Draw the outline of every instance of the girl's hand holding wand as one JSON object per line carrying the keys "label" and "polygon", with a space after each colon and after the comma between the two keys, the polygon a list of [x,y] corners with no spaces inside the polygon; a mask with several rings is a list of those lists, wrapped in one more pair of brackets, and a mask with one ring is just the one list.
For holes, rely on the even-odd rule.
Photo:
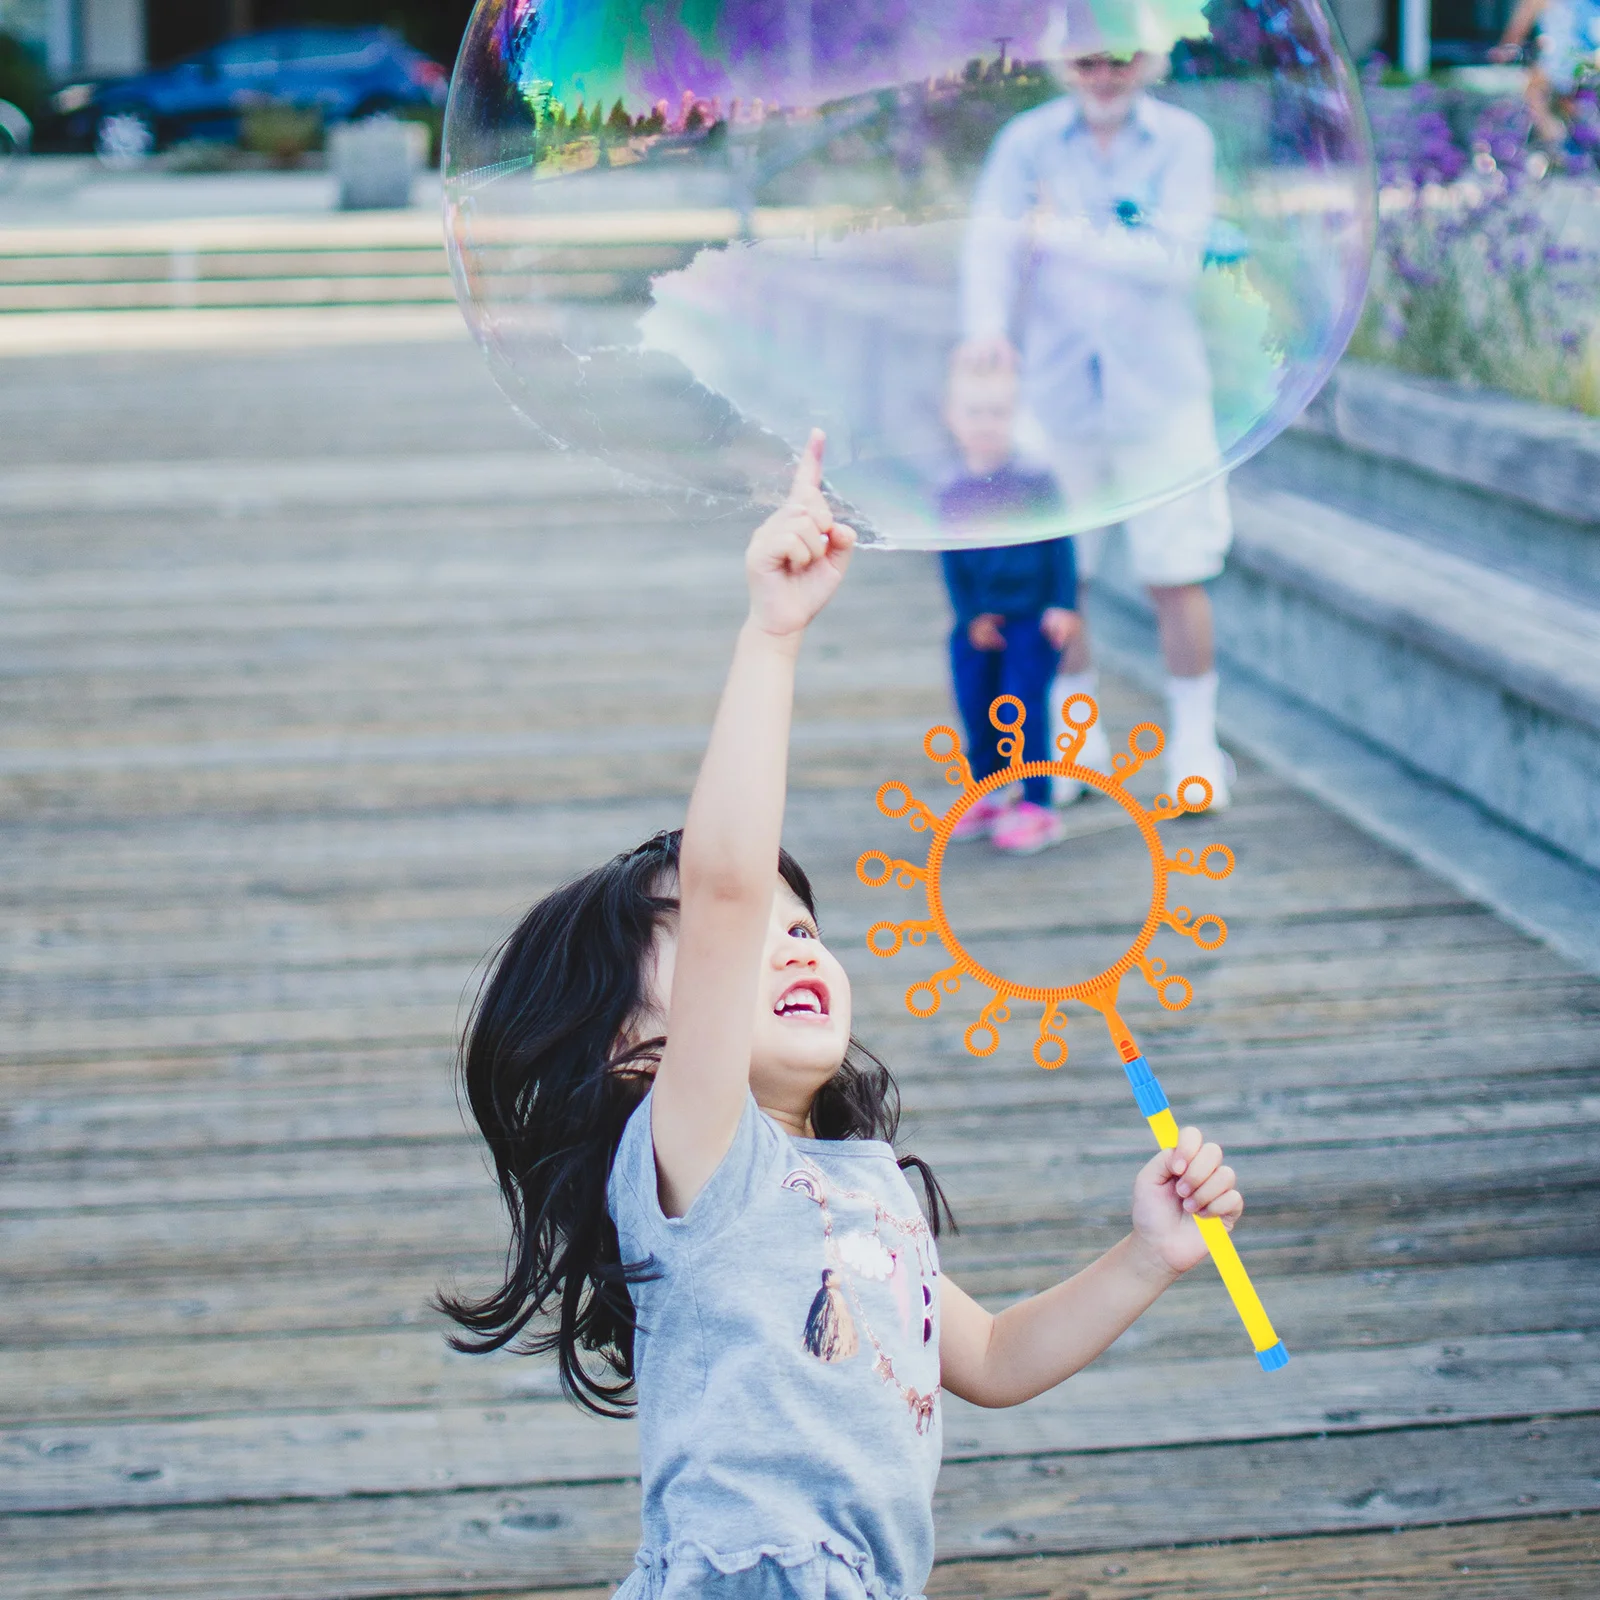
{"label": "girl's hand holding wand", "polygon": [[1245,1207],[1232,1168],[1223,1164],[1220,1146],[1204,1141],[1198,1128],[1182,1128],[1177,1147],[1157,1153],[1139,1173],[1134,1184],[1132,1216],[1136,1238],[1152,1256],[1176,1275],[1187,1271],[1207,1258],[1208,1250],[1192,1218],[1200,1215],[1221,1221],[1230,1231]]}
{"label": "girl's hand holding wand", "polygon": [[1097,1357],[1182,1274],[1207,1258],[1207,1249],[1193,1218],[1214,1217],[1230,1229],[1245,1208],[1231,1168],[1223,1164],[1221,1150],[1191,1127],[1182,1129],[1177,1147],[1157,1153],[1138,1173],[1133,1189],[1133,1232],[1074,1277],[992,1316],[946,1278],[941,1279],[941,1361],[945,1388],[976,1404],[992,1407],[1016,1405],[1057,1385]]}

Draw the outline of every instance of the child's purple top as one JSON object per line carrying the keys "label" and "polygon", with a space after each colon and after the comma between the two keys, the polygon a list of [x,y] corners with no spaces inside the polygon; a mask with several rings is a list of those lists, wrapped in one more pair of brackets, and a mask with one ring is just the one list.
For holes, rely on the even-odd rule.
{"label": "child's purple top", "polygon": [[[1068,537],[1025,543],[941,552],[941,565],[958,624],[964,627],[980,614],[992,613],[1011,618],[1036,618],[1047,608],[1077,609],[1077,584],[1072,542]],[[990,475],[962,475],[942,489],[939,498],[940,523],[955,529],[970,527],[976,537],[1015,522],[1019,532],[1060,511],[1061,501],[1054,479],[1046,472],[1030,471],[1010,462]]]}

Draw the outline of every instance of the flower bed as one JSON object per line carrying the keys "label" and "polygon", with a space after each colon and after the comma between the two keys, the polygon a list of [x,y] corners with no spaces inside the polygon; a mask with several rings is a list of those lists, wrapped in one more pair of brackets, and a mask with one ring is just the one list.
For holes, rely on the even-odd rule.
{"label": "flower bed", "polygon": [[1377,258],[1367,307],[1350,349],[1353,355],[1427,375],[1600,415],[1600,198],[1594,156],[1600,145],[1600,116],[1592,89],[1583,92],[1572,144],[1555,160],[1530,146],[1528,114],[1520,102],[1425,83],[1397,89],[1369,82],[1367,94],[1380,166],[1382,191]]}

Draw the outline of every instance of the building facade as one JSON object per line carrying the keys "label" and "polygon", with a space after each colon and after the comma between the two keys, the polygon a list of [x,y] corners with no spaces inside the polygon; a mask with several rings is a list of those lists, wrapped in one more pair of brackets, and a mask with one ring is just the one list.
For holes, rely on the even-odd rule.
{"label": "building facade", "polygon": [[[77,74],[104,75],[133,72],[183,56],[231,34],[249,32],[256,26],[320,20],[318,4],[281,0],[0,0],[0,28],[38,46],[56,80]],[[1410,0],[1423,11],[1421,24],[1429,36],[1427,52],[1437,62],[1478,59],[1503,27],[1514,0]],[[373,22],[404,16],[406,33],[422,48],[448,63],[469,7],[465,0],[394,4],[392,0],[366,8],[344,4],[334,8],[344,21],[369,8]],[[1397,58],[1404,0],[1325,0],[1340,23],[1353,56],[1359,61],[1378,48]]]}
{"label": "building facade", "polygon": [[108,75],[137,72],[147,64],[146,0],[0,0],[0,29],[34,46],[43,55],[51,75],[58,80],[77,74]]}

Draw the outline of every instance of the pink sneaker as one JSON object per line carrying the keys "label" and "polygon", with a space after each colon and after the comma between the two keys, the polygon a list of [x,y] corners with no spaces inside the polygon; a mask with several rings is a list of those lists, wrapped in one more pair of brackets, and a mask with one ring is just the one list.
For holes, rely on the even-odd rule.
{"label": "pink sneaker", "polygon": [[951,834],[951,842],[963,842],[991,837],[999,819],[1012,809],[1003,797],[1008,792],[1004,789],[982,797],[959,818]]}
{"label": "pink sneaker", "polygon": [[1052,809],[1023,800],[1015,806],[992,828],[992,839],[996,849],[1009,854],[1026,855],[1037,853],[1059,842],[1065,835],[1064,824]]}

